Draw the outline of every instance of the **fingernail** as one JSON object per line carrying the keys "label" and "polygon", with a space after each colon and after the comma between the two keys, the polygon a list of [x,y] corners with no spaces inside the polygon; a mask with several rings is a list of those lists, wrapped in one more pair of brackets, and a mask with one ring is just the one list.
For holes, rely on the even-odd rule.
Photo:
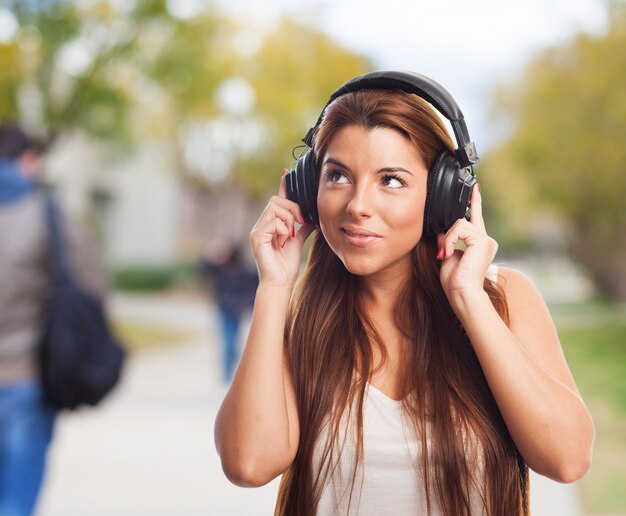
{"label": "fingernail", "polygon": [[439,259],[442,259],[443,253],[443,248],[439,248],[436,256],[438,260]]}
{"label": "fingernail", "polygon": [[300,214],[299,217],[299,223],[303,225],[305,224],[305,220],[302,214]]}
{"label": "fingernail", "polygon": [[481,191],[480,183],[477,183],[477,186],[476,184],[479,194]]}
{"label": "fingernail", "polygon": [[294,238],[295,236],[295,229],[293,226],[291,232],[291,237]]}

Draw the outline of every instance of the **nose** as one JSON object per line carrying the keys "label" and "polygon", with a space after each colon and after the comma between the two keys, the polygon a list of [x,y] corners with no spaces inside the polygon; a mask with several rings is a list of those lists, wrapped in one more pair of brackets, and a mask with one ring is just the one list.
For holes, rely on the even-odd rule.
{"label": "nose", "polygon": [[366,183],[362,183],[353,189],[353,194],[350,199],[346,208],[347,213],[356,218],[370,218],[373,212],[373,197]]}

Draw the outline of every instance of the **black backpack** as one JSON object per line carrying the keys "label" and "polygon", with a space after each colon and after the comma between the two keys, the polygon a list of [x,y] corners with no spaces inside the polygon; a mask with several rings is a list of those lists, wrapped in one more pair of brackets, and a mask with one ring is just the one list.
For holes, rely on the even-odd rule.
{"label": "black backpack", "polygon": [[47,401],[57,408],[74,409],[81,405],[95,405],[115,386],[120,377],[125,356],[123,348],[113,335],[101,302],[96,296],[78,284],[69,271],[61,227],[59,210],[52,198],[47,195],[45,206],[46,218],[50,247],[50,261],[52,269],[53,287],[46,313],[44,331],[40,347],[40,373]]}

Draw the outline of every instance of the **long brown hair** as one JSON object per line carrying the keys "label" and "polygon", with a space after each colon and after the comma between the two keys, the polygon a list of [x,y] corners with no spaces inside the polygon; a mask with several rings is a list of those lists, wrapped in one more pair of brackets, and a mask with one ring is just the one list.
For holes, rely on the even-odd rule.
{"label": "long brown hair", "polygon": [[[411,394],[403,398],[402,404],[407,420],[411,422],[422,448],[420,467],[423,473],[428,511],[439,510],[450,516],[469,515],[471,511],[470,492],[476,489],[489,515],[510,515],[525,512],[524,486],[527,474],[503,420],[472,347],[451,308],[439,281],[436,237],[424,235],[412,253],[412,281],[408,281],[395,306],[395,324],[410,346],[401,372],[402,392]],[[282,516],[314,516],[325,484],[336,468],[346,436],[341,435],[341,419],[346,414],[355,423],[357,464],[363,459],[363,401],[367,384],[375,368],[373,346],[377,346],[385,360],[385,346],[364,308],[364,295],[359,277],[350,273],[330,248],[319,230],[314,236],[306,268],[293,296],[285,332],[285,341],[295,384],[300,426],[300,440],[295,460],[283,476],[275,513]],[[314,149],[318,158],[322,159],[330,141],[341,127],[351,126],[392,128],[407,138],[418,148],[426,166],[430,168],[440,151],[454,149],[446,128],[432,108],[419,97],[398,91],[366,90],[341,96],[329,106],[316,133]],[[499,314],[508,322],[508,309],[503,290],[487,278],[484,287]],[[328,431],[328,440],[321,443],[322,470],[314,471],[314,448],[324,426]],[[477,462],[482,463],[482,476],[476,480]],[[354,463],[351,496],[354,489],[357,467]]]}

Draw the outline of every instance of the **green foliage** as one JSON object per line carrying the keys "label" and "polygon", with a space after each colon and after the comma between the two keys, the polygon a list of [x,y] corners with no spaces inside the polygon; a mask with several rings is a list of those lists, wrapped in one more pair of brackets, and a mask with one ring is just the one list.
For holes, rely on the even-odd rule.
{"label": "green foliage", "polygon": [[[592,395],[600,395],[606,398],[614,408],[626,417],[626,326],[614,325],[595,328],[578,328],[574,330],[563,330],[560,335],[568,356],[572,357],[578,367],[585,363],[584,379],[583,384],[585,389]],[[610,380],[610,386],[606,384]]]}
{"label": "green foliage", "polygon": [[0,70],[3,70],[0,74],[0,120],[5,119],[12,120],[17,118],[17,100],[14,94],[21,80],[21,74],[19,68],[15,66],[19,52],[16,43],[5,45],[0,44]]}
{"label": "green foliage", "polygon": [[[181,169],[193,167],[181,158],[187,149],[188,128],[197,141],[207,137],[201,131],[206,123],[229,114],[221,112],[214,94],[225,79],[236,77],[246,80],[254,88],[255,102],[252,112],[241,116],[259,127],[262,137],[255,152],[234,152],[230,163],[232,179],[248,192],[264,196],[276,187],[279,171],[291,164],[291,151],[314,121],[329,95],[342,81],[371,69],[366,59],[339,46],[326,35],[294,21],[284,20],[272,32],[261,34],[262,43],[257,51],[243,56],[234,43],[238,32],[247,28],[235,20],[225,19],[207,9],[190,18],[180,19],[169,12],[166,0],[139,0],[126,5],[106,0],[93,0],[77,3],[61,0],[50,0],[44,4],[15,2],[12,8],[21,28],[17,40],[0,47],[0,61],[3,71],[0,81],[0,119],[23,118],[23,112],[41,108],[25,118],[39,121],[40,131],[50,136],[77,128],[101,139],[109,139],[132,145],[139,139],[175,141],[179,145]],[[195,153],[211,154],[213,142],[205,149],[194,148]],[[28,94],[26,105],[20,105],[17,99],[25,90]],[[201,185],[205,181],[201,173],[189,178]],[[232,134],[230,139],[241,140],[244,135]]]}
{"label": "green foliage", "polygon": [[[212,110],[212,91],[219,79],[220,60],[214,58],[214,40],[218,29],[215,14],[206,11],[189,20],[178,19],[169,12],[165,0],[142,0],[128,6],[102,0],[76,3],[63,0],[50,0],[46,2],[14,2],[11,9],[21,25],[17,40],[0,47],[0,62],[3,72],[0,81],[0,119],[17,118],[39,105],[39,113],[29,113],[29,118],[39,120],[39,130],[50,137],[69,129],[79,129],[97,137],[125,142],[138,138],[172,138],[178,124],[189,114]],[[17,99],[26,86],[30,86],[25,106],[19,106]]]}
{"label": "green foliage", "polygon": [[127,352],[134,353],[152,349],[158,346],[181,344],[187,343],[197,336],[190,332],[185,332],[166,327],[156,326],[153,324],[123,319],[114,321],[114,328],[125,348]]}
{"label": "green foliage", "polygon": [[558,214],[570,223],[574,231],[572,250],[590,272],[601,292],[609,297],[626,299],[626,273],[622,265],[626,260],[626,243],[622,240],[626,229],[626,212],[623,208],[626,195],[626,175],[623,170],[626,159],[626,94],[626,15],[624,9],[614,8],[611,28],[601,37],[580,35],[564,46],[547,51],[534,60],[517,83],[501,88],[495,111],[513,127],[512,135],[484,160],[481,170],[490,184],[502,183],[497,194],[500,205],[494,208],[494,215],[501,223],[499,230],[504,233],[506,226],[517,231],[517,239],[524,237],[525,220],[537,209],[548,210]]}
{"label": "green foliage", "polygon": [[316,120],[331,93],[342,83],[355,76],[369,71],[372,65],[364,58],[339,46],[324,34],[290,20],[284,20],[266,39],[260,51],[251,58],[255,61],[241,65],[242,75],[253,85],[257,95],[257,104],[253,115],[261,121],[265,131],[262,151],[250,158],[241,160],[236,168],[239,180],[247,185],[252,192],[263,195],[276,190],[281,169],[291,167],[294,161],[291,156],[293,148],[302,144],[301,140]]}
{"label": "green foliage", "polygon": [[[614,324],[563,329],[559,331],[566,357],[581,393],[594,419],[597,436],[594,448],[594,456],[590,471],[580,484],[585,514],[623,514],[626,510],[626,494],[622,488],[626,483],[626,329],[624,325],[624,306],[620,310],[606,306],[574,311],[573,316],[580,322],[582,317],[587,323],[612,319]],[[615,317],[618,313],[621,317],[621,325]]]}
{"label": "green foliage", "polygon": [[168,289],[177,283],[192,276],[195,272],[191,266],[185,265],[159,266],[137,265],[120,268],[114,272],[113,277],[115,288],[127,291],[156,291]]}

